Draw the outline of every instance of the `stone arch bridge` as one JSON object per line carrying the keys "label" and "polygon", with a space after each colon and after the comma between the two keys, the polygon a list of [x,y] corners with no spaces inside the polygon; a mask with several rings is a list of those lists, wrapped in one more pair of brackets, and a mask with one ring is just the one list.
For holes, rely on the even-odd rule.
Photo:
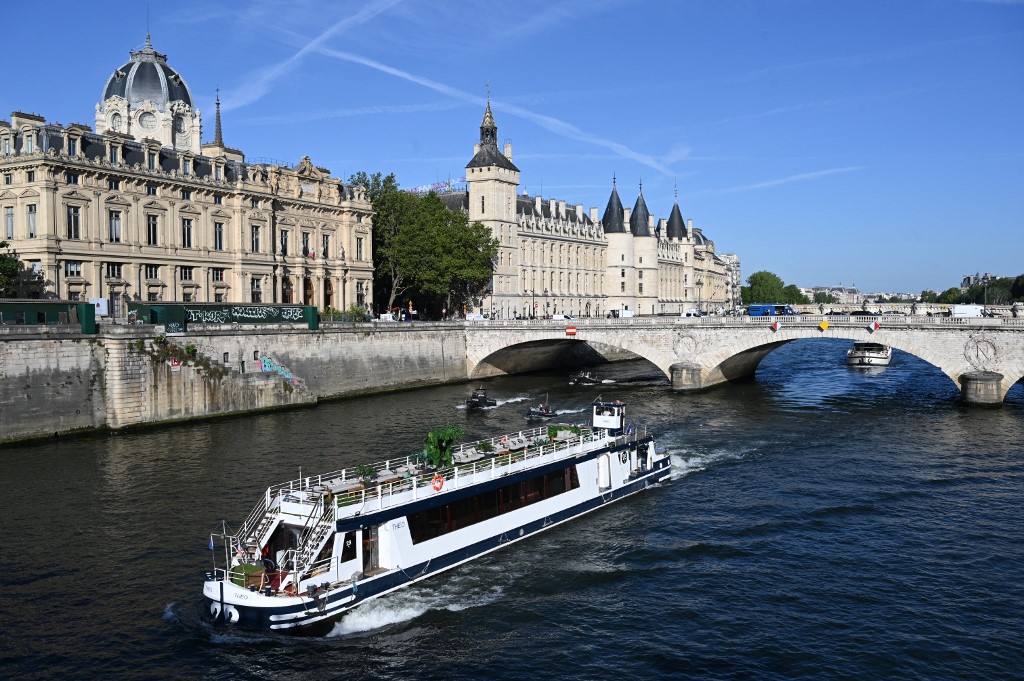
{"label": "stone arch bridge", "polygon": [[467,375],[475,377],[535,369],[522,361],[522,354],[555,352],[583,344],[619,348],[650,361],[664,373],[676,391],[700,391],[724,382],[752,377],[762,358],[789,341],[807,338],[831,338],[878,342],[908,352],[937,367],[955,383],[967,403],[1000,404],[1011,386],[1024,375],[1024,318],[958,318],[915,316],[827,316],[807,315],[798,317],[643,317],[627,319],[533,320],[497,320],[466,323]]}

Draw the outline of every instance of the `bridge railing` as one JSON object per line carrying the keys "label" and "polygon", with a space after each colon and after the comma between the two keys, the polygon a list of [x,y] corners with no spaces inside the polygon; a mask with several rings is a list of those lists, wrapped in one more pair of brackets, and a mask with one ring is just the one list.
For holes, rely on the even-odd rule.
{"label": "bridge railing", "polygon": [[864,327],[877,320],[881,327],[891,328],[900,327],[979,328],[1004,327],[1019,328],[1024,327],[1024,318],[994,317],[953,317],[918,315],[808,315],[772,317],[764,316],[713,316],[684,318],[672,316],[648,316],[628,318],[587,318],[568,320],[534,319],[500,319],[461,322],[468,328],[513,328],[562,329],[567,326],[574,326],[580,329],[617,327],[632,328],[678,326],[693,326],[717,328],[738,328],[769,325],[778,320],[784,327],[818,327],[823,321],[832,326],[844,328]]}

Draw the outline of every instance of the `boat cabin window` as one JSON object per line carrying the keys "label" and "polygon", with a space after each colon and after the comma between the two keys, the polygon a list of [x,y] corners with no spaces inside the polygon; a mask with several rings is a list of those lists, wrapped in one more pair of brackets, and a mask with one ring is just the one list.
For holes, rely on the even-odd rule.
{"label": "boat cabin window", "polygon": [[569,467],[481,493],[465,499],[408,515],[410,534],[414,544],[431,539],[560,494],[580,486],[576,466]]}

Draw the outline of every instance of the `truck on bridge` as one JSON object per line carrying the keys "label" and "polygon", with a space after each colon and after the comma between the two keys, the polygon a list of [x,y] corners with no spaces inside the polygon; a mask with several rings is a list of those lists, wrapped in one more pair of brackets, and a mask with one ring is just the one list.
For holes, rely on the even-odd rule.
{"label": "truck on bridge", "polygon": [[785,304],[774,304],[754,303],[748,306],[747,313],[748,316],[799,316],[799,314],[791,305]]}

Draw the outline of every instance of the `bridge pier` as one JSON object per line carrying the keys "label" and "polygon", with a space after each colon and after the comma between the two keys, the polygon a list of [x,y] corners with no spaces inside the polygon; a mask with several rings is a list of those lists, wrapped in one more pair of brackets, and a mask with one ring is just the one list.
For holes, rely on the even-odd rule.
{"label": "bridge pier", "polygon": [[1002,381],[1004,377],[1001,373],[990,371],[975,371],[961,374],[959,378],[961,389],[961,399],[968,404],[991,405],[997,406],[1002,404]]}
{"label": "bridge pier", "polygon": [[690,392],[700,390],[704,388],[702,377],[702,367],[697,363],[675,363],[670,367],[671,385],[674,391]]}

